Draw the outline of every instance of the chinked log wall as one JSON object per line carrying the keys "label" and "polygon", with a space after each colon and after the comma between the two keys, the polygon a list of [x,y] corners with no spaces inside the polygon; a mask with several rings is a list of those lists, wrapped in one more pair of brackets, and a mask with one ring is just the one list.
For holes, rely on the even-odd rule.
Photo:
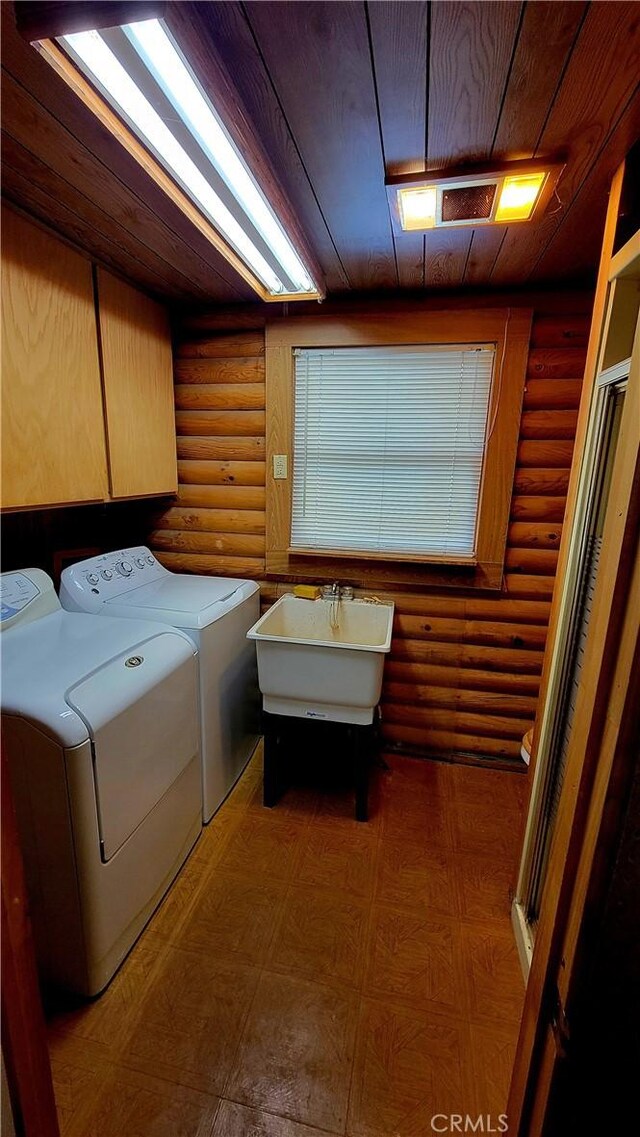
{"label": "chinked log wall", "polygon": [[[589,323],[588,300],[538,299],[534,315],[502,594],[493,596],[428,591],[377,592],[396,601],[393,648],[386,666],[382,708],[384,736],[388,745],[428,753],[511,760],[519,755],[521,738],[533,723],[568,482]],[[248,577],[260,581],[265,606],[288,586],[265,581],[265,409],[264,316],[243,309],[183,319],[177,333],[175,370],[179,472],[179,493],[175,504],[158,517],[150,540],[162,563],[177,571]]]}

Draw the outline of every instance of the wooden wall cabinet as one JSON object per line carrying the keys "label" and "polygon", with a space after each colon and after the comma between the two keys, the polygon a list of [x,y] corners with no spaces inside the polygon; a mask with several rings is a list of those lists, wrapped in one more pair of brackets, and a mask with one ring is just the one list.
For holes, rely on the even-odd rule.
{"label": "wooden wall cabinet", "polygon": [[177,473],[171,340],[167,313],[163,307],[101,269],[97,272],[97,306],[91,262],[48,233],[7,208],[2,213],[2,508],[19,509],[176,493]]}
{"label": "wooden wall cabinet", "polygon": [[109,462],[111,498],[123,498],[177,492],[177,471],[172,352],[168,315],[163,307],[102,269],[97,270],[98,313],[103,369],[104,396]]}
{"label": "wooden wall cabinet", "polygon": [[12,212],[3,209],[2,240],[2,503],[4,507],[35,507],[64,502],[101,501],[109,494],[99,361],[95,319],[91,263],[47,233]]}

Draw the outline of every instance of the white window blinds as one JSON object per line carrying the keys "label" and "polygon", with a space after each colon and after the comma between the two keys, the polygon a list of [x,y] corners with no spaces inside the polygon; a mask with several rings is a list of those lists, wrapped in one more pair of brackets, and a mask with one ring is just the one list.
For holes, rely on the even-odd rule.
{"label": "white window blinds", "polygon": [[494,345],[295,349],[295,417],[291,548],[472,556],[475,550],[476,523],[494,357]]}

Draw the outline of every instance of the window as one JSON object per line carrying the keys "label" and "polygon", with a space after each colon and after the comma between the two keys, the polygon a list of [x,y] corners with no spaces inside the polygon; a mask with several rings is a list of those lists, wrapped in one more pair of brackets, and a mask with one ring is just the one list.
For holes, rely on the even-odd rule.
{"label": "window", "polygon": [[343,315],[295,316],[268,321],[266,332],[267,427],[267,516],[266,571],[272,578],[337,579],[368,585],[415,584],[496,589],[501,587],[531,324],[530,310],[478,309],[453,312],[430,311],[417,304]]}
{"label": "window", "polygon": [[469,559],[475,555],[476,527],[494,357],[494,345],[429,346],[295,349],[294,354],[295,385],[291,549],[333,549],[395,554],[441,554]]}

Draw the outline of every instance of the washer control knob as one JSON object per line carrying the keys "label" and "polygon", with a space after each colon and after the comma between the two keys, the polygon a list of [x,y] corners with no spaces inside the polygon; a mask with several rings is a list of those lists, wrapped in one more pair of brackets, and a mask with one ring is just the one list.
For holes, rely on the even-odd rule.
{"label": "washer control knob", "polygon": [[88,573],[86,579],[89,584],[94,585],[99,582],[99,578],[96,573],[90,572],[92,573]]}
{"label": "washer control knob", "polygon": [[155,563],[154,558],[151,554],[147,555],[146,560],[149,565],[153,565]]}
{"label": "washer control knob", "polygon": [[116,569],[121,575],[126,576],[130,575],[133,570],[133,567],[130,562],[126,561],[122,561],[116,565]]}
{"label": "washer control knob", "polygon": [[135,560],[138,567],[143,568],[144,568],[145,562],[144,558],[142,557],[136,557]]}
{"label": "washer control knob", "polygon": [[108,581],[113,578],[113,573],[111,569],[104,569],[101,573],[103,579]]}

